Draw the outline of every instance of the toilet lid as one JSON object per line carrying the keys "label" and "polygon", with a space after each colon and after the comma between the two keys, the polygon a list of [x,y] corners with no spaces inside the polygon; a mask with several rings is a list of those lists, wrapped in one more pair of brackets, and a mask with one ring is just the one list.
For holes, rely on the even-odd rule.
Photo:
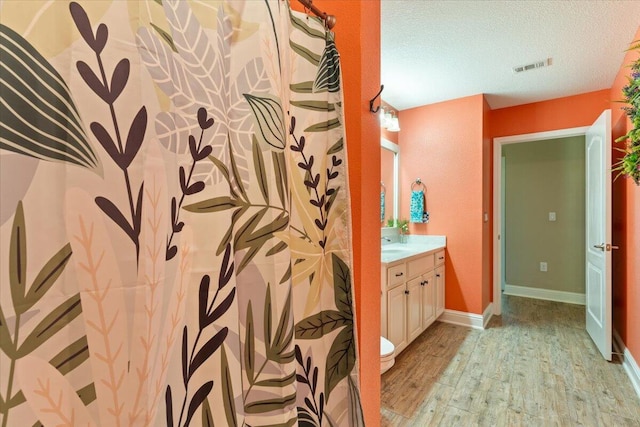
{"label": "toilet lid", "polygon": [[395,350],[394,344],[390,342],[390,341],[383,337],[380,337],[380,349],[381,357],[384,357],[392,354]]}

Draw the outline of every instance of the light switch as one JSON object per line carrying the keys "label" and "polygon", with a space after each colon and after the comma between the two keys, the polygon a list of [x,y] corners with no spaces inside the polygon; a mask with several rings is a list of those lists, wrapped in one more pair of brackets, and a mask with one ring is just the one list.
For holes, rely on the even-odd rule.
{"label": "light switch", "polygon": [[556,212],[549,212],[548,217],[550,222],[551,221],[556,221]]}

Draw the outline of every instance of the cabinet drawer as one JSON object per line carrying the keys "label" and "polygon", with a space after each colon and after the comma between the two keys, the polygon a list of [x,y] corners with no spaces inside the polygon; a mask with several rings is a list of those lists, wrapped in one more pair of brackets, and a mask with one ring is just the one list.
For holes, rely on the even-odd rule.
{"label": "cabinet drawer", "polygon": [[445,250],[441,250],[441,251],[436,252],[435,257],[435,264],[438,265],[444,264],[445,260]]}
{"label": "cabinet drawer", "polygon": [[434,268],[434,258],[433,253],[410,261],[407,264],[407,274],[409,278],[413,278],[430,270]]}
{"label": "cabinet drawer", "polygon": [[403,283],[406,279],[406,266],[404,263],[389,268],[387,271],[387,286],[389,289],[393,287]]}

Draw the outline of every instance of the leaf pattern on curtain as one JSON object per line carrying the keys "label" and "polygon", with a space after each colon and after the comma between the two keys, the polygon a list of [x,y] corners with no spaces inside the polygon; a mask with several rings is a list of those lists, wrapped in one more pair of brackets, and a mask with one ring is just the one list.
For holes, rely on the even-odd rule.
{"label": "leaf pattern on curtain", "polygon": [[43,56],[21,36],[5,25],[0,24],[0,54],[3,58],[0,62],[0,148],[40,159],[70,163],[100,172],[101,164],[89,142],[75,104],[67,85],[60,75]]}
{"label": "leaf pattern on curtain", "polygon": [[[28,36],[1,25],[0,48],[19,60],[2,62],[2,149],[53,162],[43,162],[9,220],[3,226],[0,299],[0,407],[1,427],[12,425],[163,426],[364,426],[358,387],[357,343],[350,255],[350,214],[339,55],[332,37],[319,20],[290,10],[286,2],[143,0],[136,2],[113,1],[99,13],[85,1],[71,2],[65,12],[48,10],[30,31],[49,31],[62,53],[50,59],[30,45]],[[19,142],[3,130],[17,128],[18,121],[31,127],[30,143]],[[35,92],[15,78],[46,83]],[[38,110],[20,108],[22,102]]]}
{"label": "leaf pattern on curtain", "polygon": [[130,239],[135,246],[136,262],[140,261],[140,238],[142,215],[142,200],[144,189],[144,180],[137,191],[131,186],[130,167],[137,155],[143,143],[147,126],[147,111],[145,105],[139,109],[126,133],[126,140],[121,130],[122,124],[116,116],[115,102],[123,92],[128,82],[130,70],[130,61],[126,58],[119,59],[110,78],[107,77],[103,54],[108,38],[108,27],[102,23],[97,27],[95,34],[85,10],[77,2],[71,2],[69,8],[74,22],[80,34],[91,50],[95,53],[98,70],[97,74],[90,65],[81,60],[75,62],[78,72],[89,88],[108,106],[111,118],[109,125],[112,125],[115,131],[113,136],[101,122],[92,122],[90,127],[95,137],[112,160],[123,171],[131,219],[126,218],[121,209],[109,198],[102,196],[95,197],[95,202],[100,208]]}
{"label": "leaf pattern on curtain", "polygon": [[[292,224],[306,231],[302,237],[291,233],[282,236],[289,244],[291,248],[293,282],[296,289],[309,284],[304,309],[296,322],[296,345],[297,377],[300,384],[297,403],[300,424],[307,426],[335,425],[337,411],[335,394],[339,393],[346,409],[344,425],[362,425],[362,414],[358,395],[350,391],[357,358],[349,251],[349,206],[342,108],[339,59],[331,33],[324,32],[321,23],[313,19],[300,19],[294,12],[290,15],[294,30],[290,38],[296,69],[291,80],[291,117],[289,129],[291,151],[292,197],[297,216],[292,216]],[[322,350],[314,345],[316,341],[326,342]]]}
{"label": "leaf pattern on curtain", "polygon": [[[257,94],[266,93],[269,87],[267,74],[261,57],[253,58],[245,64],[238,75],[231,79],[229,72],[228,56],[233,32],[230,19],[220,7],[217,14],[216,38],[211,41],[188,5],[184,2],[169,0],[162,2],[172,33],[171,42],[167,43],[167,37],[158,36],[148,28],[140,28],[137,35],[137,42],[142,59],[156,83],[172,102],[175,111],[161,112],[156,118],[156,132],[162,144],[174,153],[183,154],[189,149],[184,142],[197,125],[193,119],[195,110],[201,107],[206,108],[217,122],[213,133],[205,142],[214,146],[213,154],[227,165],[234,149],[250,151],[252,142],[251,112],[243,97],[245,93]],[[207,184],[218,183],[223,177],[223,172],[213,163],[202,163],[195,169],[195,176]],[[250,186],[248,166],[243,156],[236,156],[234,163],[239,172],[237,178],[246,187]],[[232,183],[237,187],[236,176],[231,176]]]}
{"label": "leaf pattern on curtain", "polygon": [[[3,276],[2,281],[8,283],[11,293],[12,317],[5,316],[5,309],[0,304],[0,347],[3,353],[9,360],[8,369],[4,370],[7,380],[7,389],[0,392],[0,412],[3,416],[3,422],[6,426],[11,410],[25,402],[25,393],[28,397],[32,388],[24,386],[21,379],[16,382],[16,376],[24,367],[29,373],[31,362],[39,360],[49,368],[47,372],[60,377],[72,371],[86,361],[89,356],[86,335],[62,348],[49,362],[30,355],[48,342],[52,341],[82,313],[79,294],[75,294],[63,300],[43,317],[33,307],[39,307],[40,303],[62,275],[72,255],[71,246],[67,243],[48,260],[28,287],[27,262],[32,256],[28,250],[27,231],[23,205],[21,201],[17,207],[12,225],[8,256],[9,257],[8,280]],[[76,398],[80,398],[87,405],[95,399],[94,383],[78,390]],[[31,331],[25,326],[32,317],[39,317],[38,323]],[[32,387],[45,387],[40,383],[36,384],[30,383]]]}
{"label": "leaf pattern on curtain", "polygon": [[328,40],[320,62],[313,88],[313,92],[319,92],[323,90],[327,90],[330,92],[339,92],[341,88],[340,79],[340,74],[339,55],[335,44],[333,40]]}

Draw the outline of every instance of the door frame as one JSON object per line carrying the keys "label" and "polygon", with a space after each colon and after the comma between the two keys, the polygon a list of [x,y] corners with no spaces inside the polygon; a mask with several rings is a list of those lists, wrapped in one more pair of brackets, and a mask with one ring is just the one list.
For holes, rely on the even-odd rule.
{"label": "door frame", "polygon": [[493,240],[493,304],[493,315],[501,315],[501,302],[502,298],[501,285],[502,268],[501,233],[503,220],[501,211],[502,197],[501,191],[502,177],[501,159],[502,155],[502,147],[509,144],[532,142],[552,139],[565,138],[577,136],[585,136],[589,126],[579,127],[533,133],[499,137],[493,138]]}

